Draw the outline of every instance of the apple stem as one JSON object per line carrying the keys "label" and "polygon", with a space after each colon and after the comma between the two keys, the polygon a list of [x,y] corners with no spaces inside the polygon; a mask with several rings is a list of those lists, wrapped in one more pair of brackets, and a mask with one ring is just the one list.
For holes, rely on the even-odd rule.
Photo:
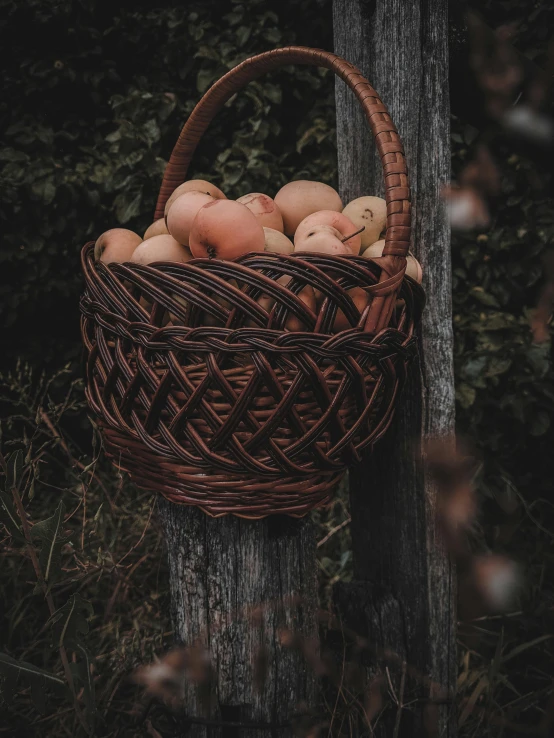
{"label": "apple stem", "polygon": [[344,243],[348,240],[354,236],[359,234],[363,231],[365,230],[365,226],[362,226],[360,229],[349,235],[341,239],[341,242]]}
{"label": "apple stem", "polygon": [[216,251],[214,247],[212,246],[208,246],[207,248],[208,258],[210,258],[211,259],[216,257]]}

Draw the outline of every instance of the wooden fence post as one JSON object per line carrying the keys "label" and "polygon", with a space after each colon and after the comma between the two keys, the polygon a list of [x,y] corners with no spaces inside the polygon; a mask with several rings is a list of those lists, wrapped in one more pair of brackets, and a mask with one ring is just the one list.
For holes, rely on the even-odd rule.
{"label": "wooden fence post", "polygon": [[[385,658],[397,699],[407,707],[386,710],[375,731],[378,736],[456,735],[452,700],[456,675],[455,605],[455,575],[438,533],[436,517],[437,489],[419,461],[427,438],[454,436],[454,391],[451,292],[450,231],[440,190],[450,179],[450,156],[447,0],[333,0],[335,52],[352,62],[367,77],[389,109],[405,146],[414,203],[413,250],[423,265],[425,287],[428,299],[421,329],[421,372],[413,371],[391,430],[365,463],[350,474],[354,582],[336,587],[336,603],[347,624],[364,633],[376,647],[392,650],[399,658],[398,662]],[[382,170],[358,103],[340,80],[336,81],[337,127],[340,189],[344,202],[364,194],[383,194]],[[402,661],[420,675],[406,680],[404,694],[400,695]],[[430,698],[438,699],[440,705],[427,707]]]}
{"label": "wooden fence post", "polygon": [[[186,686],[184,709],[193,720],[213,723],[191,722],[184,726],[183,738],[267,738],[272,735],[289,738],[293,731],[275,727],[289,722],[298,703],[304,702],[313,707],[315,696],[315,677],[299,652],[280,644],[283,629],[310,640],[317,639],[317,571],[315,533],[310,518],[297,520],[278,515],[255,522],[234,517],[210,518],[198,509],[176,505],[160,498],[159,512],[168,547],[173,624],[177,643],[194,649],[194,659],[200,659],[204,648],[210,659],[211,676],[196,684],[190,680]],[[260,724],[259,729],[244,729],[237,726],[216,727],[217,722]]]}

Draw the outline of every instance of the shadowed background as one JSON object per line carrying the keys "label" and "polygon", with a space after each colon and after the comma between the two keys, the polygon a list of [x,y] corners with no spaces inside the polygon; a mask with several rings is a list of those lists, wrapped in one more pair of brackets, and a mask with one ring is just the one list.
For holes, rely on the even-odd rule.
{"label": "shadowed background", "polygon": [[[304,0],[231,2],[135,3],[132,10],[99,2],[26,2],[0,2],[3,93],[1,102],[0,185],[0,315],[3,343],[0,383],[1,451],[6,456],[18,448],[26,452],[27,509],[35,522],[52,516],[63,500],[71,542],[60,548],[60,563],[52,591],[58,608],[75,592],[91,603],[94,612],[85,641],[94,666],[89,711],[101,735],[150,735],[149,716],[132,711],[137,692],[124,679],[133,668],[151,660],[170,645],[166,564],[158,528],[151,522],[152,498],[133,489],[102,460],[86,412],[81,379],[78,301],[82,285],[79,262],[81,245],[111,227],[121,225],[141,232],[150,224],[163,169],[182,123],[208,85],[245,57],[273,47],[294,43],[332,49],[331,3]],[[458,428],[480,459],[476,483],[481,508],[471,538],[475,550],[505,553],[525,567],[525,588],[512,614],[462,627],[460,702],[474,695],[476,710],[462,713],[461,735],[500,736],[499,715],[529,727],[541,724],[552,688],[550,640],[553,606],[551,481],[553,477],[551,416],[554,403],[550,340],[535,344],[528,324],[544,283],[542,260],[554,238],[550,173],[498,135],[487,137],[500,177],[500,190],[490,200],[491,226],[453,238]],[[272,195],[293,176],[336,183],[334,79],[322,70],[292,67],[253,83],[217,117],[194,160],[191,175],[213,180],[231,197],[258,190]],[[1,651],[59,674],[58,654],[50,648],[47,604],[33,592],[33,569],[14,541],[1,530],[3,553],[0,582],[6,607],[0,611]],[[513,22],[512,45],[544,67],[554,11],[533,2],[488,0],[479,9],[492,29]],[[73,720],[65,701],[52,696],[41,717],[24,685],[6,699],[0,735],[65,735]],[[327,605],[331,584],[350,577],[347,508],[342,494],[332,508],[315,516],[321,528],[320,558],[322,605]],[[457,177],[474,155],[482,134],[462,114],[452,120],[453,176]],[[156,729],[172,731],[170,714],[153,710]]]}

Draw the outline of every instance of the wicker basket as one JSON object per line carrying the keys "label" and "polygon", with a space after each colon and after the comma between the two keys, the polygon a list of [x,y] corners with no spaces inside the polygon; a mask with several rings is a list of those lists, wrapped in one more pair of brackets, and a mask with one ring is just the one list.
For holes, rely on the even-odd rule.
{"label": "wicker basket", "polygon": [[[152,266],[95,263],[91,242],[82,249],[82,265],[87,287],[81,301],[83,339],[86,351],[87,398],[101,428],[107,453],[118,467],[128,472],[137,485],[160,493],[173,502],[198,506],[211,516],[233,514],[254,519],[277,513],[300,516],[327,502],[340,478],[387,429],[409,363],[417,351],[414,331],[423,303],[423,290],[409,278],[403,279],[410,236],[410,199],[404,154],[396,129],[374,90],[353,66],[330,52],[291,46],[247,59],[213,85],[196,107],[182,131],[164,175],[155,217],[161,217],[167,198],[184,179],[195,148],[216,112],[244,85],[269,70],[294,62],[330,68],[350,86],[363,108],[375,138],[384,169],[388,213],[385,251],[380,259],[316,255],[249,254],[234,262],[200,258],[184,264],[162,263]],[[309,284],[324,296],[316,315],[297,295]],[[360,286],[368,293],[368,304],[361,315],[347,292]],[[331,330],[340,309],[353,327],[336,334]],[[306,328],[296,333],[285,329],[292,315]],[[259,302],[260,295],[270,295],[273,305],[266,311]]]}

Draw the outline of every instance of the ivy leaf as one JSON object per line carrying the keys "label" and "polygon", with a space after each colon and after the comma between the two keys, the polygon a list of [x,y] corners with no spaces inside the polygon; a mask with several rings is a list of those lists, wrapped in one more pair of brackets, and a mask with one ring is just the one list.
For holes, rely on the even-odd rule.
{"label": "ivy leaf", "polygon": [[219,75],[212,69],[202,69],[197,73],[196,83],[197,89],[199,93],[203,94]]}
{"label": "ivy leaf", "polygon": [[249,26],[240,26],[236,32],[236,37],[238,46],[244,46],[250,37],[252,30]]}
{"label": "ivy leaf", "polygon": [[527,359],[536,375],[540,377],[547,375],[550,370],[550,358],[551,348],[549,342],[546,342],[541,344],[532,344],[527,351]]}
{"label": "ivy leaf", "polygon": [[280,87],[276,85],[268,84],[264,84],[263,90],[264,96],[272,102],[279,105],[282,101],[282,91]]}
{"label": "ivy leaf", "polygon": [[161,133],[159,127],[157,123],[154,119],[150,119],[145,123],[143,128],[147,142],[150,145],[160,140]]}
{"label": "ivy leaf", "polygon": [[56,188],[52,178],[45,178],[32,184],[31,190],[46,204],[51,204],[54,199],[56,192]]}
{"label": "ivy leaf", "polygon": [[273,28],[263,32],[264,37],[267,42],[271,44],[276,44],[280,42],[282,37],[281,31],[277,28]]}
{"label": "ivy leaf", "polygon": [[482,355],[480,356],[474,356],[467,359],[462,366],[461,373],[463,377],[474,384],[482,377],[485,368],[487,364],[487,357]]}
{"label": "ivy leaf", "polygon": [[5,703],[10,701],[17,685],[20,681],[30,688],[33,701],[39,711],[44,712],[45,706],[45,689],[48,688],[61,696],[71,697],[64,681],[52,674],[28,662],[16,660],[4,653],[0,653],[0,695]]}
{"label": "ivy leaf", "polygon": [[17,162],[26,162],[30,159],[24,152],[16,150],[12,148],[7,148],[0,150],[0,160],[6,161]]}
{"label": "ivy leaf", "polygon": [[126,223],[134,217],[138,216],[140,212],[142,200],[142,189],[130,201],[128,198],[128,192],[121,192],[115,199],[114,203],[118,222],[122,223]]}
{"label": "ivy leaf", "polygon": [[479,286],[476,286],[471,289],[471,293],[481,304],[492,307],[499,307],[499,304],[495,297],[489,293],[485,292],[483,288]]}
{"label": "ivy leaf", "polygon": [[473,405],[475,401],[476,397],[476,390],[472,387],[466,383],[460,382],[456,388],[456,398],[462,407],[462,408],[467,409]]}
{"label": "ivy leaf", "polygon": [[486,376],[489,377],[500,375],[506,373],[512,364],[512,360],[509,358],[504,358],[496,356],[493,356],[488,363],[486,372]]}
{"label": "ivy leaf", "polygon": [[64,507],[63,502],[60,502],[53,516],[43,521],[36,523],[31,530],[31,536],[34,541],[38,541],[40,545],[39,561],[45,582],[49,587],[59,573],[59,565],[61,553],[61,549],[67,538],[62,537],[62,530],[64,515]]}

